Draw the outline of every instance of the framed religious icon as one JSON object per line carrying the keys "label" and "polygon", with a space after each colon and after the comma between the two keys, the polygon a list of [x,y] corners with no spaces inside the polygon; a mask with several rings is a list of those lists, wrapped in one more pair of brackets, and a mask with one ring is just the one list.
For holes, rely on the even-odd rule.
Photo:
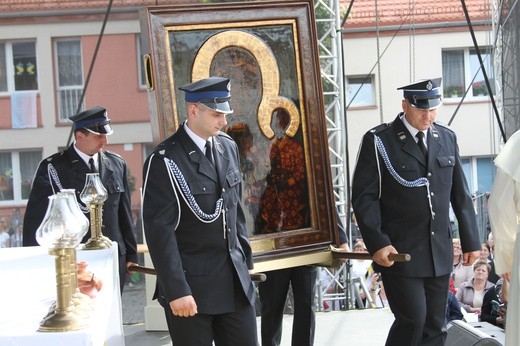
{"label": "framed religious icon", "polygon": [[333,196],[314,13],[312,0],[297,1],[271,1],[147,7],[141,14],[142,45],[145,51],[145,65],[153,136],[156,143],[170,136],[186,118],[183,92],[178,87],[213,75],[230,78],[232,115],[227,115],[227,126],[224,130],[236,141],[240,152],[243,187],[242,202],[256,263],[284,260],[277,267],[294,265],[287,260],[298,256],[295,265],[318,263],[325,259],[331,245],[337,245],[337,218]]}

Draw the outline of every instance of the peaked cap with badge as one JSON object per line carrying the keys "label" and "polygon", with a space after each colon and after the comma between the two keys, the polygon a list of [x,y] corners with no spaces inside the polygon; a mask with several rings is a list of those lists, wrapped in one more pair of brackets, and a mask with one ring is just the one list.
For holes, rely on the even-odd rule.
{"label": "peaked cap with badge", "polygon": [[230,82],[229,78],[212,76],[198,81],[181,86],[179,89],[185,92],[185,101],[188,102],[200,103],[209,108],[220,113],[229,114],[234,113],[230,106],[229,101],[231,97],[230,86]]}
{"label": "peaked cap with badge", "polygon": [[113,131],[110,125],[110,119],[108,118],[107,111],[104,107],[97,106],[81,112],[68,118],[74,123],[74,131],[81,129],[85,129],[92,133],[99,135],[101,134],[110,135],[114,132]]}
{"label": "peaked cap with badge", "polygon": [[438,108],[442,103],[442,96],[440,91],[442,78],[435,78],[431,79],[428,79],[417,81],[411,84],[397,88],[397,90],[403,90],[403,97],[408,100],[413,107],[421,109],[429,110]]}

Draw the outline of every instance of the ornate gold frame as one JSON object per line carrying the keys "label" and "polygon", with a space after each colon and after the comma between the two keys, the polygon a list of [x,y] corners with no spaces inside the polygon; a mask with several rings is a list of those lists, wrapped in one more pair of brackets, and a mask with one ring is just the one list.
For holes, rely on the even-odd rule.
{"label": "ornate gold frame", "polygon": [[256,226],[248,222],[251,233],[251,240],[256,262],[271,261],[302,256],[310,259],[296,260],[301,264],[316,263],[317,259],[328,258],[329,246],[338,243],[336,216],[328,154],[328,147],[313,5],[313,0],[295,1],[274,1],[165,6],[150,7],[143,10],[141,16],[143,49],[148,49],[145,60],[150,112],[154,141],[157,143],[171,135],[185,118],[183,95],[177,88],[186,83],[213,75],[221,75],[231,78],[231,104],[235,111],[234,115],[228,117],[230,127],[238,122],[252,130],[254,139],[260,147],[269,145],[275,135],[271,126],[273,110],[284,109],[291,117],[284,134],[299,142],[303,148],[308,195],[309,221],[304,227],[267,234],[255,234]]}

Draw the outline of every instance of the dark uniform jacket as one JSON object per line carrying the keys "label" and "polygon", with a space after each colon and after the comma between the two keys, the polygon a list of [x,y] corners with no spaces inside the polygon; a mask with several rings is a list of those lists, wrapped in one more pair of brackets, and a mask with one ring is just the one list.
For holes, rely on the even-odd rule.
{"label": "dark uniform jacket", "polygon": [[[463,171],[455,133],[447,127],[434,123],[428,132],[428,161],[427,163],[416,142],[400,118],[401,114],[391,123],[381,125],[364,134],[353,179],[352,199],[355,215],[367,248],[371,254],[388,245],[393,245],[399,253],[407,253],[411,255],[411,262],[395,262],[393,266],[386,268],[374,263],[376,271],[386,272],[409,277],[431,277],[446,275],[452,272],[453,258],[452,241],[450,229],[449,211],[450,201],[458,221],[463,252],[480,250],[480,244],[474,209]],[[406,187],[399,183],[390,173],[381,155],[375,150],[374,135],[382,140],[392,166],[399,176],[408,181],[413,181],[422,177],[427,177],[429,184],[429,194],[432,206],[430,210],[427,187],[423,186],[419,187]]]}
{"label": "dark uniform jacket", "polygon": [[[23,232],[23,246],[32,246],[37,245],[35,234],[45,215],[48,204],[48,197],[60,191],[60,189],[75,189],[78,202],[81,206],[84,206],[79,197],[85,185],[86,174],[91,172],[89,168],[71,145],[68,149],[57,153],[41,161],[36,173],[24,217]],[[112,152],[104,151],[99,153],[100,162],[99,167],[100,178],[109,195],[103,205],[102,220],[102,231],[103,235],[118,243],[119,253],[126,256],[126,261],[137,262],[136,242],[132,227],[132,221],[130,201],[130,192],[128,184],[126,164],[122,157]],[[57,174],[57,180],[49,174],[49,165],[53,166]],[[85,243],[91,237],[90,229],[81,242]],[[86,217],[90,220],[90,213],[85,213]]]}
{"label": "dark uniform jacket", "polygon": [[[241,175],[239,170],[240,164],[237,147],[230,137],[223,133],[215,137],[214,153],[216,170],[188,135],[183,124],[175,134],[160,144],[145,163],[143,173],[144,178],[143,199],[143,219],[146,239],[151,257],[157,273],[157,288],[156,295],[162,305],[167,308],[169,302],[184,296],[192,295],[197,305],[198,313],[211,314],[220,314],[234,311],[234,297],[242,291],[253,306],[255,290],[247,270],[253,268],[252,254],[245,225],[245,217],[240,203],[241,197]],[[207,214],[213,214],[216,209],[217,199],[223,198],[223,212],[213,221],[202,221],[189,207],[183,194],[176,185],[176,180],[165,158],[172,160],[181,171],[190,195],[193,197],[192,206]]]}

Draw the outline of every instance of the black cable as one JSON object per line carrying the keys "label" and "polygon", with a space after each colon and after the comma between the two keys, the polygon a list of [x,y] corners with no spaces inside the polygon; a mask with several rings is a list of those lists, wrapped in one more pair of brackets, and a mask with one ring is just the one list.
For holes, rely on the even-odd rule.
{"label": "black cable", "polygon": [[498,109],[496,105],[491,87],[483,62],[479,47],[476,39],[471,21],[465,2],[465,0],[461,0],[461,2],[468,26],[479,61],[486,84],[495,115],[501,133],[503,138],[504,144],[507,140],[504,129],[500,120]]}
{"label": "black cable", "polygon": [[[92,60],[89,69],[82,93],[75,113],[73,114],[77,114],[80,112],[83,102],[84,98],[90,79],[93,69],[101,43],[108,18],[111,11],[113,0],[109,0],[109,4],[107,8],[99,36],[97,42]],[[73,128],[72,126],[68,138],[66,147],[70,146],[72,140],[73,132]]]}

